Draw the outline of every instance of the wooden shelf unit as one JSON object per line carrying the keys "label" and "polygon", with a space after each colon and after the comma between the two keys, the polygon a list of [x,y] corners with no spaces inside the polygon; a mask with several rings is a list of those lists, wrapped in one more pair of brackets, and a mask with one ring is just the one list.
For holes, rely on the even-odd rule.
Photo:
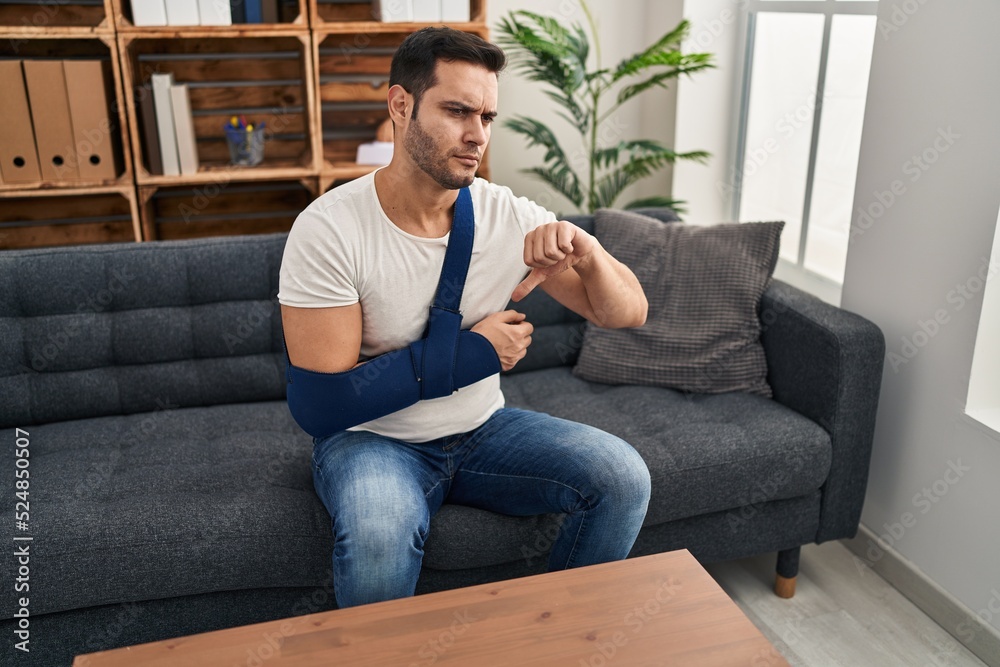
{"label": "wooden shelf unit", "polygon": [[73,2],[66,0],[59,0],[52,2],[25,2],[5,3],[0,6],[0,31],[24,37],[91,36],[99,34],[114,34],[114,24],[109,18],[112,14],[112,0],[105,0],[85,2]]}
{"label": "wooden shelf unit", "polygon": [[95,243],[142,241],[135,187],[131,184],[127,185],[92,188],[53,188],[28,191],[6,192],[0,200],[0,249],[8,249]]}
{"label": "wooden shelf unit", "polygon": [[134,183],[131,147],[127,133],[120,131],[128,125],[125,101],[121,94],[122,79],[116,42],[113,34],[97,34],[88,37],[65,32],[43,38],[28,38],[23,34],[5,33],[0,25],[0,58],[24,60],[37,59],[89,59],[109,61],[114,89],[109,111],[116,126],[110,129],[121,168],[116,178],[101,180],[88,180],[40,181],[24,183],[0,183],[0,198],[5,197],[6,193],[27,191],[39,189],[54,189],[107,188],[111,190],[130,185]]}
{"label": "wooden shelf unit", "polygon": [[[152,73],[173,73],[175,83],[188,83],[200,164],[199,174],[174,176],[151,174],[139,132],[139,112],[130,114],[129,132],[136,150],[136,182],[140,185],[154,184],[167,185],[216,180],[221,170],[231,178],[255,180],[272,177],[304,177],[314,175],[317,168],[312,140],[313,114],[312,64],[309,34],[298,31],[274,30],[267,35],[248,37],[203,28],[180,32],[176,35],[123,33],[119,35],[123,71],[127,82],[125,93],[128,108],[136,110],[137,87],[149,82]],[[266,127],[265,159],[259,166],[243,168],[231,165],[223,127],[233,114],[245,114],[249,121]]]}
{"label": "wooden shelf unit", "polygon": [[[0,58],[21,60],[38,59],[95,59],[109,61],[113,87],[108,114],[114,125],[110,130],[120,166],[116,178],[100,180],[43,180],[25,183],[0,183],[0,249],[141,240],[131,145],[126,129],[128,116],[124,98],[118,49],[113,26],[82,3],[58,3],[54,6],[32,5],[0,5],[0,21],[22,22],[21,26],[0,23]],[[50,26],[32,25],[29,29],[23,22],[31,22],[34,16],[53,18]],[[19,21],[15,9],[27,9]],[[100,8],[103,16],[108,4]]]}
{"label": "wooden shelf unit", "polygon": [[[356,32],[376,32],[385,26],[390,32],[403,25],[405,31],[413,31],[427,25],[415,23],[382,23],[373,19],[371,2],[325,2],[321,0],[309,0],[310,14],[310,24],[314,29],[337,30]],[[462,30],[464,26],[484,27],[486,22],[486,0],[470,0],[470,23],[466,24],[458,23],[448,25]]]}
{"label": "wooden shelf unit", "polygon": [[[362,176],[377,167],[353,162],[358,144],[374,139],[376,126],[386,118],[385,95],[392,52],[407,35],[430,24],[373,22],[370,2],[329,3],[316,0],[282,0],[279,23],[223,26],[134,26],[129,0],[106,0],[76,3],[55,0],[46,4],[0,5],[0,37],[10,45],[0,57],[88,57],[101,48],[112,59],[124,170],[112,183],[76,183],[0,184],[0,206],[10,210],[0,220],[0,249],[32,245],[120,241],[123,237],[120,216],[129,211],[128,239],[137,241],[288,230],[294,219],[290,207],[302,207],[332,186]],[[200,164],[198,173],[168,177],[150,172],[136,105],[137,88],[158,72],[172,72],[176,83],[188,83]],[[234,112],[266,126],[265,160],[255,167],[231,166],[222,126]],[[44,225],[43,210],[26,202],[58,200],[63,197],[88,214],[114,210],[114,222],[104,227],[62,216],[60,207],[53,208],[52,225]],[[488,39],[485,0],[469,0],[472,21],[451,26]],[[119,197],[125,202],[117,208],[87,196]],[[12,232],[20,219],[30,231]],[[479,174],[488,178],[488,164],[485,158]],[[42,26],[42,16],[56,16]],[[83,233],[75,225],[90,225]]]}
{"label": "wooden shelf unit", "polygon": [[317,179],[313,177],[300,179],[274,178],[262,183],[240,180],[169,186],[138,186],[140,215],[143,237],[149,239],[176,239],[226,235],[271,233],[289,230],[296,216],[319,194]]}
{"label": "wooden shelf unit", "polygon": [[[385,101],[389,86],[389,70],[393,53],[407,36],[426,25],[411,23],[386,23],[356,21],[352,23],[324,23],[313,30],[314,85],[319,123],[316,133],[320,143],[317,150],[321,157],[320,172],[321,191],[326,191],[332,184],[361,176],[378,167],[355,164],[354,159],[359,144],[374,140],[378,126],[388,118]],[[485,24],[461,23],[452,27],[487,38],[488,32]],[[329,5],[332,7],[349,8],[362,3]]]}
{"label": "wooden shelf unit", "polygon": [[242,23],[229,26],[137,26],[133,23],[130,0],[104,0],[110,4],[114,19],[113,24],[118,32],[129,32],[136,33],[166,31],[186,31],[194,29],[204,29],[225,31],[234,29],[246,34],[266,33],[276,28],[285,29],[292,27],[298,27],[307,32],[309,28],[308,13],[308,0],[280,0],[279,5],[279,23],[263,24]]}

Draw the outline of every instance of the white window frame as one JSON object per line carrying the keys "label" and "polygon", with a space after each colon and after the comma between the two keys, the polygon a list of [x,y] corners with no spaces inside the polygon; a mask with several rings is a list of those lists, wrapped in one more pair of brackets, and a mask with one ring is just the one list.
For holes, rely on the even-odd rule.
{"label": "white window frame", "polygon": [[967,420],[994,437],[1000,437],[1000,385],[997,380],[1000,363],[1000,352],[996,347],[997,334],[1000,330],[1000,214],[984,280],[983,301],[978,324],[964,414]]}
{"label": "white window frame", "polygon": [[824,26],[821,49],[805,192],[797,261],[793,263],[780,257],[774,276],[836,305],[840,304],[842,283],[805,268],[806,245],[808,238],[810,213],[822,116],[822,108],[833,19],[835,15],[877,15],[878,0],[743,0],[746,4],[746,30],[743,50],[742,77],[740,84],[740,105],[737,123],[737,141],[735,155],[735,167],[734,192],[732,200],[732,218],[739,219],[743,182],[749,102],[752,83],[754,40],[758,12],[777,13],[803,13],[824,15]]}

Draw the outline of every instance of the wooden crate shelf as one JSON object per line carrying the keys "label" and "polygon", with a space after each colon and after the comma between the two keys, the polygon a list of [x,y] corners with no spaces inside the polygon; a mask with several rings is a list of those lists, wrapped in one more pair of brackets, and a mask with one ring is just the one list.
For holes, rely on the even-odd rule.
{"label": "wooden crate shelf", "polygon": [[[386,33],[404,32],[409,33],[437,24],[417,23],[386,23],[374,21],[334,24],[332,23],[323,24],[315,30],[326,34],[333,34],[344,33],[348,34],[375,35]],[[484,36],[489,32],[484,24],[469,22],[471,23],[453,23],[447,25],[455,29]]]}
{"label": "wooden crate shelf", "polygon": [[321,154],[323,158],[321,171],[324,178],[342,178],[345,171],[362,175],[370,170],[354,164],[358,145],[375,140],[377,128],[387,119],[386,94],[388,90],[388,77],[392,54],[409,33],[398,29],[396,31],[373,33],[317,32],[314,39],[315,67],[319,125],[318,133],[322,143]]}
{"label": "wooden crate shelf", "polygon": [[72,60],[76,59],[101,60],[109,63],[112,75],[113,90],[108,92],[113,96],[108,101],[109,120],[112,124],[108,131],[119,168],[116,178],[97,180],[85,180],[81,179],[53,181],[44,180],[28,183],[0,183],[0,197],[9,192],[18,192],[39,189],[75,189],[91,187],[131,186],[134,181],[131,144],[128,134],[122,130],[127,127],[127,115],[125,101],[122,95],[122,79],[116,41],[112,34],[103,34],[87,37],[65,32],[44,38],[29,39],[0,32],[0,58],[25,60],[38,59],[51,59]]}
{"label": "wooden crate shelf", "polygon": [[131,241],[141,241],[135,188],[130,185],[102,188],[54,189],[7,193],[0,200],[0,250],[22,248]]}
{"label": "wooden crate shelf", "polygon": [[[404,25],[411,31],[429,24],[405,23],[382,23],[375,20],[371,1],[351,2],[325,2],[321,0],[310,0],[310,22],[314,29],[347,30],[370,32],[378,32],[384,29],[391,29]],[[485,0],[470,0],[470,24],[485,24],[486,20]],[[467,24],[449,24],[461,30]]]}
{"label": "wooden crate shelf", "polygon": [[[156,175],[151,172],[140,136],[138,113],[129,114],[131,138],[139,148],[136,166],[136,182],[140,185],[213,181],[215,172],[224,171],[237,178],[293,178],[315,175],[313,139],[313,93],[309,35],[295,31],[276,32],[266,37],[225,37],[198,29],[186,32],[183,37],[170,38],[151,34],[120,34],[119,38],[126,81],[132,82],[124,91],[129,109],[136,109],[137,87],[149,82],[153,73],[173,73],[175,83],[188,83],[200,164],[199,174],[175,176]],[[255,167],[235,167],[230,164],[223,126],[233,114],[242,114],[256,124],[264,123],[266,129],[265,160]]]}
{"label": "wooden crate shelf", "polygon": [[65,0],[53,0],[37,2],[5,2],[0,5],[0,31],[24,37],[37,36],[49,37],[58,36],[91,36],[99,34],[114,34],[114,26],[109,17],[112,15],[111,0],[92,0],[80,2],[73,2]]}
{"label": "wooden crate shelf", "polygon": [[[394,52],[409,34],[423,26],[419,24],[377,24],[381,30],[373,32],[347,31],[325,27],[315,30],[313,38],[315,82],[318,110],[321,163],[321,177],[325,180],[353,173],[359,176],[369,172],[373,167],[354,164],[359,144],[374,140],[378,126],[388,119],[386,99],[391,61]],[[477,25],[470,31],[479,34],[485,32],[485,26]]]}
{"label": "wooden crate shelf", "polygon": [[337,162],[335,163],[326,163],[321,171],[319,180],[320,186],[319,191],[322,193],[327,191],[333,186],[350,181],[365,175],[379,168],[377,165],[360,165],[354,162]]}
{"label": "wooden crate shelf", "polygon": [[271,233],[289,230],[296,217],[318,194],[317,179],[307,178],[298,180],[273,180],[266,183],[235,181],[199,186],[139,187],[140,214],[142,219],[143,238],[147,240],[160,240],[233,235]]}
{"label": "wooden crate shelf", "polygon": [[307,0],[280,0],[279,5],[279,22],[266,24],[240,23],[229,26],[136,26],[133,21],[130,0],[106,0],[111,4],[116,28],[119,33],[134,33],[139,34],[154,33],[158,34],[183,33],[196,29],[222,32],[227,31],[240,35],[266,34],[276,29],[285,30],[296,28],[306,32],[309,28]]}
{"label": "wooden crate shelf", "polygon": [[[122,159],[118,177],[99,182],[67,181],[0,185],[0,249],[10,248],[271,232],[288,229],[297,213],[326,189],[369,173],[378,167],[354,163],[358,145],[374,139],[377,126],[387,118],[386,96],[391,55],[407,35],[431,24],[374,21],[370,1],[280,0],[279,23],[220,26],[135,26],[129,0],[25,0],[0,2],[0,58],[106,58],[111,62],[116,95],[111,110]],[[198,173],[170,176],[151,173],[136,105],[138,88],[160,72],[173,72],[175,83],[188,83],[200,166]],[[232,167],[222,125],[235,113],[268,127],[264,162],[254,167]],[[488,38],[485,0],[470,0],[470,22],[450,26]],[[489,177],[486,156],[478,174]]]}

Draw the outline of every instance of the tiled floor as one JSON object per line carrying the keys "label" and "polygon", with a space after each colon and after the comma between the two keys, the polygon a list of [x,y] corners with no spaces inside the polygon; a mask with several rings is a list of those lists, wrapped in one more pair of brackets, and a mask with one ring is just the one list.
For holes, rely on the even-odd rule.
{"label": "tiled floor", "polygon": [[[711,564],[705,567],[793,667],[985,667],[984,663],[854,555],[840,542],[803,547],[795,597],[790,600],[779,599],[772,591],[775,559],[773,554],[735,561]],[[763,660],[751,667],[765,667],[767,660]]]}

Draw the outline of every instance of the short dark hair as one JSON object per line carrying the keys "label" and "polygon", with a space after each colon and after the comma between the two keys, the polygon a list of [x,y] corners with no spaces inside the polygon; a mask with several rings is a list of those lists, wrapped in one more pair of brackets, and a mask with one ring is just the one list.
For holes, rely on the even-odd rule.
{"label": "short dark hair", "polygon": [[502,71],[506,64],[506,57],[502,49],[476,35],[443,26],[423,28],[407,36],[395,53],[391,63],[389,85],[400,85],[414,97],[413,117],[415,116],[421,97],[426,90],[437,84],[435,69],[438,61],[452,62],[461,61],[479,65],[496,74]]}

